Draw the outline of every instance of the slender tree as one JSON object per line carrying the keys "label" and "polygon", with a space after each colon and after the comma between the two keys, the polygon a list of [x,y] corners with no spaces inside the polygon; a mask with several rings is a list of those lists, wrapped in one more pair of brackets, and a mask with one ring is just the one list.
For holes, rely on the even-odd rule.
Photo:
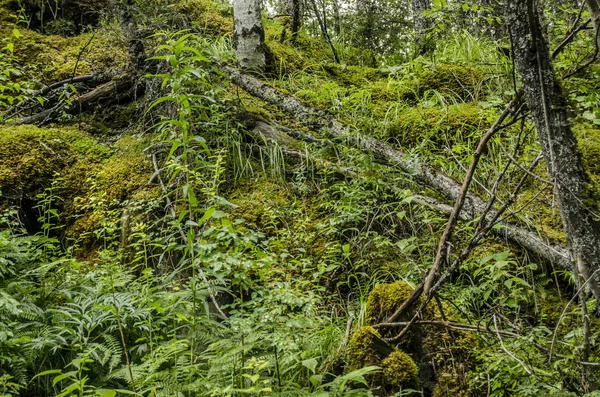
{"label": "slender tree", "polygon": [[431,9],[430,0],[412,0],[413,11],[414,13],[415,41],[418,55],[422,55],[428,52],[432,49],[431,42],[427,37],[427,35],[431,29],[431,19],[426,16],[425,13]]}
{"label": "slender tree", "polygon": [[600,268],[600,224],[597,219],[597,215],[588,206],[590,193],[586,174],[578,152],[577,143],[567,116],[566,101],[556,78],[552,63],[548,45],[542,33],[539,10],[534,0],[512,0],[506,3],[506,18],[513,41],[513,50],[516,64],[527,98],[527,102],[534,121],[549,173],[552,179],[575,271],[585,279],[596,299],[600,304],[600,292],[596,277],[592,279],[594,272]]}
{"label": "slender tree", "polygon": [[291,28],[290,26],[291,34],[291,44],[294,45],[297,43],[297,38],[299,30],[301,26],[301,0],[289,0],[289,6],[291,13]]}
{"label": "slender tree", "polygon": [[264,70],[266,67],[266,47],[264,41],[264,30],[261,19],[261,0],[234,0],[234,49],[238,63],[242,68],[247,69]]}

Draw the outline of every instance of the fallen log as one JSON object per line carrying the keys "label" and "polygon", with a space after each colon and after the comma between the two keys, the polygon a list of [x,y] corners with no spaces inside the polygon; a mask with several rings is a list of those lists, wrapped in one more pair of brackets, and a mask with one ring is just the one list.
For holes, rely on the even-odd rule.
{"label": "fallen log", "polygon": [[[265,84],[261,80],[241,72],[237,69],[227,66],[220,66],[221,70],[227,74],[231,81],[250,94],[280,108],[287,113],[293,116],[306,127],[318,129],[334,138],[344,140],[349,145],[372,155],[375,162],[398,168],[404,172],[409,174],[418,182],[433,189],[450,201],[454,202],[459,196],[462,185],[449,176],[439,172],[415,159],[406,157],[403,152],[372,137],[352,131],[350,127],[339,122],[333,115],[310,107],[293,97],[285,94]],[[567,248],[562,245],[552,242],[550,238],[540,233],[526,229],[517,225],[500,221],[493,230],[497,235],[515,243],[544,260],[570,270],[571,265]],[[460,214],[460,218],[475,219],[486,211],[487,203],[483,199],[472,193],[468,193],[464,207]],[[497,212],[493,209],[487,212],[488,218],[493,218]],[[438,208],[444,208],[437,204]]]}
{"label": "fallen log", "polygon": [[136,85],[134,80],[128,74],[114,79],[76,97],[69,102],[65,101],[60,102],[52,107],[35,114],[17,120],[12,124],[30,124],[43,125],[51,122],[62,114],[75,114],[80,113],[98,106],[107,106],[111,104],[130,101],[136,95]]}

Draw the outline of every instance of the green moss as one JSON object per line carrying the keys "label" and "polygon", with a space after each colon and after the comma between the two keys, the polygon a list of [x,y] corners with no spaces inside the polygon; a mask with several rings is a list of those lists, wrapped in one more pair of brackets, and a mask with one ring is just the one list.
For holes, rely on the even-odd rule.
{"label": "green moss", "polygon": [[414,81],[413,86],[412,95],[407,93],[406,99],[415,99],[421,96],[428,91],[437,91],[445,95],[467,101],[475,100],[482,77],[481,71],[466,66],[446,64],[441,64],[425,71]]}
{"label": "green moss", "polygon": [[[115,200],[120,201],[140,195],[142,197],[147,197],[150,192],[150,196],[157,196],[151,192],[156,190],[156,186],[150,187],[149,182],[152,171],[152,165],[147,156],[140,153],[125,153],[118,156],[114,156],[105,162],[96,174],[94,180],[96,184],[96,188],[106,193],[106,197],[109,202]],[[144,192],[147,188],[152,191]]]}
{"label": "green moss", "polygon": [[397,308],[411,295],[413,288],[405,282],[400,281],[392,284],[381,284],[375,287],[370,293],[368,297],[366,309],[366,317],[371,324],[375,324],[387,318],[394,313]]}
{"label": "green moss", "polygon": [[215,36],[220,36],[228,34],[232,34],[233,24],[233,17],[231,8],[225,6],[221,3],[209,0],[180,0],[175,4],[182,12],[182,14],[188,16],[192,21],[195,28],[200,29],[207,34]]}
{"label": "green moss", "polygon": [[[521,211],[521,216],[526,220],[528,224],[533,225],[550,238],[563,243],[566,243],[566,236],[562,224],[562,220],[560,216],[560,212],[555,201],[551,190],[540,192],[536,190],[524,190],[518,197],[514,204],[514,208],[521,208],[526,206],[527,211]],[[538,170],[533,171],[537,174],[547,178],[547,177],[540,166]]]}
{"label": "green moss", "polygon": [[99,162],[108,156],[110,148],[99,143],[85,133],[71,127],[55,128],[40,128],[27,125],[11,127],[0,127],[0,189],[6,193],[8,192],[31,199],[35,199],[36,195],[50,184],[56,173],[60,173],[65,179],[65,184],[69,187],[76,188],[75,184],[81,184],[82,180],[74,180],[70,176],[71,169],[78,163],[82,168],[90,168],[93,163]]}
{"label": "green moss", "polygon": [[391,118],[384,125],[383,135],[389,140],[403,147],[409,147],[426,140],[436,143],[452,144],[454,142],[467,140],[489,125],[489,120],[492,116],[489,112],[483,111],[473,103],[462,103],[442,108],[438,107],[432,108],[422,108],[418,107],[406,108],[399,113],[397,117]]}
{"label": "green moss", "polygon": [[574,132],[577,138],[581,155],[586,167],[586,170],[593,175],[600,176],[600,162],[596,161],[600,158],[600,128],[593,127],[587,123],[580,122],[574,124]]}
{"label": "green moss", "polygon": [[231,193],[229,200],[240,207],[234,213],[247,221],[249,225],[267,233],[272,233],[276,231],[281,222],[282,218],[280,216],[282,209],[288,209],[293,206],[293,199],[289,192],[279,183],[265,179],[254,180],[242,183]]}
{"label": "green moss", "polygon": [[[45,83],[59,81],[75,75],[82,75],[127,66],[128,58],[123,39],[116,34],[114,30],[104,29],[97,31],[92,39],[92,33],[87,33],[68,38],[57,35],[45,35],[31,30],[21,29],[22,37],[14,41],[14,55],[20,63],[28,68],[29,73]],[[10,37],[10,29],[0,30],[0,35],[4,37]]]}
{"label": "green moss", "polygon": [[438,375],[437,383],[432,393],[432,397],[465,397],[469,395],[467,390],[465,388],[465,384],[463,379],[461,382],[461,377],[454,373],[443,372]]}
{"label": "green moss", "polygon": [[381,372],[369,376],[367,380],[373,385],[388,392],[394,392],[403,389],[418,386],[418,367],[409,355],[399,350],[394,350],[386,357],[381,354],[375,346],[379,343],[383,343],[379,340],[381,336],[373,327],[361,327],[353,333],[348,345],[348,363],[346,370],[351,371],[369,366],[380,366]]}
{"label": "green moss", "polygon": [[381,361],[381,357],[374,347],[374,342],[376,338],[381,338],[381,336],[373,327],[361,327],[353,333],[348,345],[348,370],[350,371],[373,365],[379,365]]}
{"label": "green moss", "polygon": [[395,350],[389,356],[382,360],[381,365],[384,381],[395,388],[403,389],[408,388],[416,388],[418,385],[418,367],[409,355],[399,350]]}

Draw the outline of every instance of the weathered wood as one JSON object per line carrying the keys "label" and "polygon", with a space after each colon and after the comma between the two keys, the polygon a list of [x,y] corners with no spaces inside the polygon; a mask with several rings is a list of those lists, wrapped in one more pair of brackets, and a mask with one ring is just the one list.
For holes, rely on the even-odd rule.
{"label": "weathered wood", "polygon": [[[301,123],[310,128],[317,128],[334,138],[339,139],[360,150],[372,154],[375,162],[398,168],[411,175],[416,181],[437,191],[450,201],[455,202],[460,192],[460,184],[449,176],[438,172],[414,159],[408,158],[400,151],[372,137],[357,133],[347,126],[341,123],[328,113],[311,108],[295,98],[284,94],[273,88],[266,85],[261,81],[234,68],[226,66],[221,66],[222,70],[229,75],[232,81],[250,94],[278,107],[297,118]],[[569,269],[571,264],[567,250],[564,246],[555,243],[540,233],[500,221],[493,231],[498,235],[519,245],[547,262],[556,264]],[[467,217],[473,219],[486,210],[486,202],[476,195],[468,193],[463,209],[460,214],[461,218]],[[487,214],[490,218],[495,216],[496,211],[492,210]]]}
{"label": "weathered wood", "polygon": [[[14,124],[31,124],[42,125],[47,124],[53,121],[62,114],[75,114],[86,111],[98,106],[107,106],[111,104],[130,101],[136,92],[136,88],[134,80],[126,75],[99,86],[92,90],[74,98],[69,103],[63,102],[57,104],[51,108],[21,119],[14,122]],[[138,88],[142,89],[144,87],[140,86]]]}

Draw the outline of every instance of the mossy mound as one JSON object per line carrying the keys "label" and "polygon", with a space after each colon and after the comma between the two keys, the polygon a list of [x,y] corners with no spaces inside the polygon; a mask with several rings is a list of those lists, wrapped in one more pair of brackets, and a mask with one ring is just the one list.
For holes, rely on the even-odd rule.
{"label": "mossy mound", "polygon": [[444,107],[422,108],[416,107],[406,108],[395,117],[384,123],[384,138],[403,147],[409,147],[424,141],[429,141],[437,146],[441,144],[452,144],[459,141],[467,141],[489,125],[489,121],[492,115],[471,103],[464,103]]}
{"label": "mossy mound", "polygon": [[[21,29],[22,37],[14,41],[14,55],[21,64],[27,66],[30,74],[45,84],[66,79],[74,75],[82,75],[126,67],[128,63],[128,58],[124,39],[112,29],[102,29],[94,33],[87,33],[68,38],[57,35],[45,35],[31,30]],[[10,37],[10,30],[1,30],[0,34],[4,37]]]}
{"label": "mossy mound", "polygon": [[351,86],[362,87],[367,86],[384,78],[388,75],[379,69],[365,66],[342,65],[333,63],[323,65],[323,69],[329,74],[329,76],[346,86]]}
{"label": "mossy mound", "polygon": [[183,0],[176,3],[176,4],[183,14],[190,18],[195,28],[200,30],[209,35],[216,36],[220,36],[228,34],[232,34],[233,26],[233,16],[231,7],[227,7],[223,4],[208,0]]}
{"label": "mossy mound", "polygon": [[465,101],[472,101],[476,99],[478,90],[482,79],[482,74],[479,70],[466,66],[447,64],[440,64],[423,72],[413,83],[411,92],[406,94],[405,98],[414,100],[422,96],[428,91],[436,91],[446,96],[459,99]]}
{"label": "mossy mound", "polygon": [[432,393],[432,397],[466,397],[470,394],[464,389],[464,381],[461,381],[460,376],[455,373],[443,372],[438,375],[437,383]]}
{"label": "mossy mound", "polygon": [[418,367],[409,355],[388,345],[381,339],[381,335],[372,327],[361,327],[353,333],[348,346],[348,363],[346,370],[351,371],[370,366],[377,366],[381,368],[381,372],[369,375],[367,380],[373,388],[379,389],[383,396],[408,388],[416,388],[418,385]]}
{"label": "mossy mound", "polygon": [[397,389],[403,389],[417,387],[418,383],[418,367],[409,355],[399,350],[395,350],[389,356],[382,360],[381,364],[384,380],[387,383]]}
{"label": "mossy mound", "polygon": [[381,338],[381,336],[373,327],[361,327],[353,333],[348,345],[348,361],[349,363],[348,370],[356,370],[368,366],[379,365],[382,358],[380,354],[375,347],[376,340]]}
{"label": "mossy mound", "polygon": [[370,293],[368,297],[366,309],[366,317],[370,324],[375,324],[384,320],[393,314],[398,307],[411,295],[413,288],[405,282],[400,281],[390,284],[381,284],[375,287]]}
{"label": "mossy mound", "polygon": [[74,180],[75,176],[71,174],[72,168],[78,162],[82,169],[88,169],[109,156],[110,150],[107,146],[99,143],[85,133],[71,127],[53,128],[40,128],[33,126],[23,125],[14,127],[0,127],[0,188],[5,196],[34,200],[41,191],[50,185],[56,174],[60,173],[65,180],[67,187],[78,191],[82,180]]}
{"label": "mossy mound", "polygon": [[241,184],[235,191],[231,192],[229,199],[239,207],[235,214],[245,220],[252,227],[267,232],[276,230],[281,221],[279,214],[279,210],[290,208],[293,204],[293,197],[282,185],[266,179],[261,179],[245,184]]}

